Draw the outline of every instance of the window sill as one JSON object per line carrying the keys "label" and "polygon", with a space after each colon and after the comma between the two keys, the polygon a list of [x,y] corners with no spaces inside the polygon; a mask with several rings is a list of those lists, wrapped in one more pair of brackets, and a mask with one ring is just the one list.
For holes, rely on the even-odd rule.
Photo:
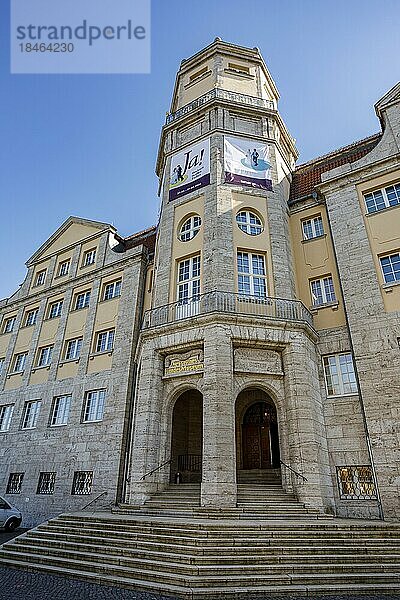
{"label": "window sill", "polygon": [[59,275],[54,276],[54,281],[68,277],[69,273],[65,273],[67,274]]}
{"label": "window sill", "polygon": [[89,306],[83,306],[85,307],[71,309],[70,312],[71,313],[79,312],[81,311],[89,308]]}
{"label": "window sill", "polygon": [[15,371],[8,373],[6,377],[8,378],[6,379],[8,379],[15,375],[23,375],[24,371],[25,370],[20,370],[22,371]]}
{"label": "window sill", "polygon": [[103,299],[99,301],[99,305],[100,304],[112,301],[112,300],[119,299],[121,296],[121,294],[120,294],[116,296],[114,296],[111,298]]}
{"label": "window sill", "polygon": [[382,285],[382,288],[385,293],[391,293],[393,290],[393,288],[400,286],[400,281],[396,281],[394,282],[386,283]]}
{"label": "window sill", "polygon": [[89,356],[89,360],[95,360],[93,359],[99,356],[103,356],[106,355],[110,356],[112,355],[114,350],[113,349],[111,350],[107,350],[100,352],[95,352],[90,354]]}
{"label": "window sill", "polygon": [[244,78],[245,79],[251,80],[255,78],[254,75],[251,74],[246,72],[234,69],[229,68],[225,68],[224,71],[226,73],[240,77]]}
{"label": "window sill", "polygon": [[96,263],[94,261],[93,263],[87,264],[82,264],[80,267],[80,269],[88,269],[86,268],[91,267],[95,266]]}
{"label": "window sill", "polygon": [[396,209],[400,207],[400,202],[399,204],[391,206],[389,206],[379,210],[365,213],[365,217],[369,218],[377,214],[384,213],[382,212],[390,211],[394,209]]}
{"label": "window sill", "polygon": [[328,303],[324,303],[319,305],[313,306],[312,305],[309,309],[312,315],[313,314],[318,314],[318,311],[321,309],[331,308],[333,311],[338,310],[339,304],[339,302],[332,302]]}
{"label": "window sill", "polygon": [[359,392],[352,392],[350,393],[344,394],[328,395],[327,393],[327,398],[332,399],[348,397],[352,397],[360,395],[357,393]]}
{"label": "window sill", "polygon": [[19,328],[21,329],[26,329],[35,327],[36,323],[32,323],[34,324],[24,325]]}
{"label": "window sill", "polygon": [[13,330],[7,332],[3,331],[0,335],[2,336],[7,335],[11,335],[9,334],[13,333]]}
{"label": "window sill", "polygon": [[326,238],[327,236],[328,235],[324,233],[324,234],[307,239],[302,239],[301,242],[302,244],[306,244],[310,242],[312,242],[316,240],[320,240]]}
{"label": "window sill", "polygon": [[42,320],[45,322],[50,321],[52,321],[56,319],[61,318],[61,315],[59,315],[52,317],[48,317]]}
{"label": "window sill", "polygon": [[60,368],[64,366],[65,364],[69,364],[73,363],[78,364],[80,360],[80,357],[76,357],[78,358],[64,359],[62,362],[61,360],[58,366],[60,367]]}
{"label": "window sill", "polygon": [[48,427],[51,428],[63,427],[67,426],[67,423],[62,423],[60,424],[49,424]]}
{"label": "window sill", "polygon": [[34,373],[39,370],[43,370],[45,369],[50,370],[51,366],[51,364],[47,364],[49,365],[40,365],[35,367],[31,369],[31,373]]}
{"label": "window sill", "polygon": [[81,423],[86,425],[95,423],[99,423],[103,422],[103,419],[96,419],[98,420],[82,421]]}

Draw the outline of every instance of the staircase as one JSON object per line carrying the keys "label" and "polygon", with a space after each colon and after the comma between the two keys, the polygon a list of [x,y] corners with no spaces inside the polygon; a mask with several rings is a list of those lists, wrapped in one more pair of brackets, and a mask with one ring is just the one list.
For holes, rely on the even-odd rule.
{"label": "staircase", "polygon": [[188,600],[244,599],[260,594],[263,598],[293,594],[298,598],[320,594],[400,593],[400,524],[338,520],[283,520],[257,521],[222,518],[218,520],[156,516],[152,517],[147,514],[76,513],[62,515],[20,536],[0,547],[0,565],[58,574],[122,587],[145,590]]}

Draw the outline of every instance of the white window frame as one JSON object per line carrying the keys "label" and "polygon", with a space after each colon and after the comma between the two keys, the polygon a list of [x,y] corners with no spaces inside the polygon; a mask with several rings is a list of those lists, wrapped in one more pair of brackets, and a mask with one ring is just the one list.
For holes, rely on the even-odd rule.
{"label": "white window frame", "polygon": [[63,396],[54,397],[52,411],[50,421],[50,426],[53,427],[65,426],[68,422],[72,397],[72,395],[63,395]]}
{"label": "white window frame", "polygon": [[121,293],[122,282],[122,278],[114,281],[110,282],[104,284],[103,291],[103,301],[107,301],[115,298],[120,297]]}
{"label": "white window frame", "polygon": [[95,264],[96,260],[96,256],[97,248],[92,248],[92,249],[85,251],[84,254],[83,259],[82,266],[85,267]]}
{"label": "white window frame", "polygon": [[11,423],[11,421],[14,409],[14,405],[12,404],[7,404],[9,405],[4,405],[0,406],[0,432],[5,432],[9,431]]}
{"label": "white window frame", "polygon": [[37,307],[36,309],[30,310],[26,313],[24,326],[26,327],[33,326],[36,324],[39,310]]}
{"label": "white window frame", "polygon": [[[358,394],[358,388],[355,374],[353,358],[351,353],[346,352],[344,353],[331,354],[322,357],[323,366],[326,391],[328,397],[332,397],[354,395]],[[348,368],[350,364],[352,368]]]}
{"label": "white window frame", "polygon": [[14,329],[14,328],[16,321],[16,316],[12,316],[14,317],[9,317],[4,320],[4,323],[2,331],[3,334],[11,333]]}
{"label": "white window frame", "polygon": [[35,287],[37,287],[43,285],[44,285],[46,279],[47,269],[43,269],[43,270],[38,271],[35,278]]}
{"label": "white window frame", "polygon": [[0,359],[0,375],[2,371],[4,366],[5,360],[4,356],[3,358],[2,356]]}
{"label": "white window frame", "polygon": [[322,215],[318,215],[301,221],[302,227],[303,240],[306,241],[324,236],[325,234],[323,222]]}
{"label": "white window frame", "polygon": [[48,315],[48,319],[51,319],[60,317],[62,313],[63,304],[64,300],[63,299],[51,303],[49,306]]}
{"label": "white window frame", "polygon": [[17,353],[14,357],[13,362],[12,373],[23,373],[26,364],[26,360],[28,353],[26,352],[22,352],[24,353]]}
{"label": "white window frame", "polygon": [[103,420],[105,405],[105,401],[106,389],[99,389],[86,392],[84,402],[83,413],[82,418],[82,422],[85,423],[99,422]]}
{"label": "white window frame", "polygon": [[114,347],[115,329],[108,330],[102,331],[96,334],[96,338],[95,353],[104,353],[112,351]]}
{"label": "white window frame", "polygon": [[180,227],[179,234],[179,241],[186,242],[192,240],[196,236],[200,230],[202,222],[201,218],[198,214],[192,215],[184,220]]}
{"label": "white window frame", "polygon": [[[238,250],[236,255],[238,278],[238,293],[241,298],[249,298],[266,299],[268,296],[268,287],[266,265],[266,256],[257,252],[253,252],[246,250]],[[258,273],[253,260],[254,258],[259,264],[259,259],[261,259],[263,273]],[[245,264],[244,256],[247,256],[247,262],[249,266],[248,270],[240,270],[240,266]],[[258,288],[261,281],[265,282]],[[262,291],[261,288],[263,288],[263,293],[258,293]],[[245,286],[245,280],[248,285]]]}
{"label": "white window frame", "polygon": [[71,262],[70,259],[69,259],[59,263],[57,276],[60,277],[61,277],[65,276],[69,274],[70,262]]}
{"label": "white window frame", "polygon": [[[384,282],[389,285],[394,285],[400,282],[400,270],[394,269],[394,263],[393,258],[398,256],[398,260],[396,262],[400,264],[400,251],[382,256],[379,257],[382,274]],[[385,273],[384,268],[382,261],[388,259],[390,263],[390,273],[393,277],[393,281],[391,278],[390,280],[386,279],[387,273]]]}
{"label": "white window frame", "polygon": [[67,340],[65,347],[65,351],[64,360],[68,361],[71,360],[76,360],[80,358],[81,351],[83,342],[83,337]]}
{"label": "white window frame", "polygon": [[[393,184],[367,192],[363,193],[366,209],[368,214],[372,214],[390,208],[400,205],[400,182],[395,182]],[[377,204],[375,194],[380,194],[384,202],[384,206],[377,208]],[[369,210],[367,199],[368,196],[372,196],[374,204],[375,210]],[[397,201],[395,203],[391,203],[391,201],[388,196],[388,193],[394,193]]]}
{"label": "white window frame", "polygon": [[49,346],[42,347],[38,349],[38,355],[37,362],[36,366],[37,368],[46,367],[50,365],[52,361],[52,355],[54,346],[52,345],[47,345]]}
{"label": "white window frame", "polygon": [[33,400],[25,402],[21,429],[25,430],[32,429],[36,428],[38,417],[40,412],[41,404],[41,400]]}
{"label": "white window frame", "polygon": [[[337,299],[332,275],[327,275],[320,278],[310,280],[309,284],[310,286],[310,290],[312,307],[315,308],[323,306],[329,304],[337,303]],[[317,301],[319,297],[314,294],[313,285],[319,283],[319,289],[321,293],[322,302]],[[329,291],[329,298],[328,295],[328,290]],[[330,297],[331,293],[333,297]],[[332,289],[332,292],[329,290]]]}
{"label": "white window frame", "polygon": [[[244,210],[240,210],[236,215],[236,222],[239,229],[248,235],[255,236],[260,235],[264,230],[264,226],[263,222],[261,218],[258,214],[250,210],[246,209]],[[239,220],[242,215],[244,215],[244,220]]]}
{"label": "white window frame", "polygon": [[[88,307],[90,303],[91,291],[92,290],[86,290],[88,291],[79,292],[75,295],[74,310],[81,310]],[[82,296],[83,302],[82,306],[78,306],[79,302],[79,300]]]}

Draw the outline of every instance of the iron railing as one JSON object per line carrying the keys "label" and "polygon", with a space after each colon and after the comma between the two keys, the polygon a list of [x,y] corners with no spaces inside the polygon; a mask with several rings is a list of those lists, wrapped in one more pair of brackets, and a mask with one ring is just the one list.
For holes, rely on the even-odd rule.
{"label": "iron railing", "polygon": [[302,474],[293,469],[293,468],[285,463],[281,460],[280,459],[280,464],[291,472],[298,478],[300,478],[303,482],[307,482],[308,481],[306,477]]}
{"label": "iron railing", "polygon": [[202,456],[194,454],[187,454],[183,455],[178,455],[178,471],[201,472],[202,468]]}
{"label": "iron railing", "polygon": [[267,99],[256,97],[219,88],[214,88],[191,102],[185,105],[173,113],[167,114],[166,121],[166,125],[167,125],[183,117],[210,102],[216,99],[224,100],[243,105],[259,108],[272,110],[274,109],[274,105],[272,101]]}
{"label": "iron railing", "polygon": [[263,298],[255,296],[245,296],[228,292],[212,291],[198,296],[189,300],[176,302],[146,311],[144,316],[143,329],[154,327],[214,312],[247,315],[251,316],[284,321],[304,322],[312,326],[313,324],[312,315],[300,301],[296,300],[276,298]]}
{"label": "iron railing", "polygon": [[172,459],[168,459],[168,460],[160,464],[156,467],[150,471],[146,473],[142,476],[140,480],[144,482],[145,478],[151,475],[159,470],[163,467],[169,464],[170,464]]}
{"label": "iron railing", "polygon": [[377,493],[371,466],[342,466],[337,468],[337,474],[340,497],[341,499],[350,500],[377,500]]}

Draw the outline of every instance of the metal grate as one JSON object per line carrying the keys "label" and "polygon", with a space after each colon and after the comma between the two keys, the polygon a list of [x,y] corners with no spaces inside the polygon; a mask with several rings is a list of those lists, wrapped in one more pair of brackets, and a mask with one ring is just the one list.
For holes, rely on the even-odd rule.
{"label": "metal grate", "polygon": [[369,466],[345,466],[341,467],[337,467],[337,474],[339,490],[341,499],[352,500],[368,500],[377,498],[376,489],[373,476],[372,468]]}
{"label": "metal grate", "polygon": [[75,471],[74,476],[72,490],[72,495],[88,495],[92,493],[93,475],[93,471]]}
{"label": "metal grate", "polygon": [[55,484],[56,476],[56,472],[40,472],[39,479],[37,489],[37,494],[50,495],[54,493]]}
{"label": "metal grate", "polygon": [[10,474],[6,491],[7,494],[20,494],[21,492],[21,488],[24,475],[24,473],[10,473]]}
{"label": "metal grate", "polygon": [[202,456],[193,454],[187,454],[183,455],[178,455],[178,470],[181,471],[197,472],[201,472],[202,466]]}

